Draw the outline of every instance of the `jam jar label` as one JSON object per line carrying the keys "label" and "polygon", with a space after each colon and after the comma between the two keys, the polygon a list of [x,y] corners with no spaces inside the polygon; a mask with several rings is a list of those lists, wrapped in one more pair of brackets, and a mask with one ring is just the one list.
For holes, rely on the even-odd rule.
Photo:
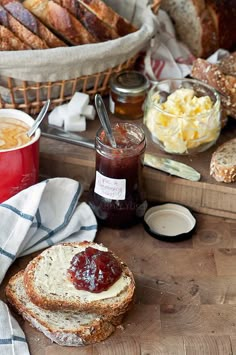
{"label": "jam jar label", "polygon": [[105,198],[113,200],[125,200],[126,192],[126,179],[116,179],[107,177],[96,171],[95,189],[94,190],[97,194]]}

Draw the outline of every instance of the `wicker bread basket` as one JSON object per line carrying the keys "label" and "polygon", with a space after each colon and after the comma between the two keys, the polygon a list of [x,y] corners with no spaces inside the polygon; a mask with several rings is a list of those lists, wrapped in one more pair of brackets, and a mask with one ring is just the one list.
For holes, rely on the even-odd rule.
{"label": "wicker bread basket", "polygon": [[[89,94],[92,99],[97,92],[102,95],[106,94],[109,88],[109,82],[110,78],[114,73],[118,73],[124,70],[133,68],[139,56],[140,51],[143,48],[139,48],[138,52],[131,51],[130,55],[126,53],[126,60],[104,70],[99,70],[99,66],[95,65],[91,73],[83,75],[76,75],[67,79],[63,79],[46,81],[33,80],[29,80],[21,77],[8,76],[4,75],[1,69],[2,62],[0,65],[0,108],[13,108],[22,110],[33,115],[38,113],[47,99],[51,100],[50,110],[57,106],[62,104],[70,99],[76,91],[83,92]],[[152,0],[150,7],[154,15],[157,13],[160,5],[160,0]],[[45,51],[51,51],[50,49]]]}

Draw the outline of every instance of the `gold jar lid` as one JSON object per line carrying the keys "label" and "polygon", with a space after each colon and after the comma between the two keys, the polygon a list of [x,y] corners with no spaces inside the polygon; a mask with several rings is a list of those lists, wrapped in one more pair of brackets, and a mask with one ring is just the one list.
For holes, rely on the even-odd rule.
{"label": "gold jar lid", "polygon": [[139,96],[145,93],[149,86],[149,82],[147,78],[141,73],[136,71],[124,71],[112,77],[110,81],[110,87],[111,91],[119,95]]}

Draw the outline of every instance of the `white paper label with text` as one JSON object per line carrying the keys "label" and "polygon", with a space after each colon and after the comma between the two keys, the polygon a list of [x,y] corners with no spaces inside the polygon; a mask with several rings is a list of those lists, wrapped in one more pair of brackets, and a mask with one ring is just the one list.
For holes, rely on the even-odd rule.
{"label": "white paper label with text", "polygon": [[126,179],[116,179],[107,177],[96,171],[95,190],[93,191],[99,195],[105,198],[115,200],[125,200],[126,192]]}

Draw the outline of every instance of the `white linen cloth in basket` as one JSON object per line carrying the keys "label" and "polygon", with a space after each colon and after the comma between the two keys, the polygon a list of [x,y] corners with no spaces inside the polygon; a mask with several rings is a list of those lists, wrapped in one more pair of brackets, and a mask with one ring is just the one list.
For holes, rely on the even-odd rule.
{"label": "white linen cloth in basket", "polygon": [[[22,191],[5,202],[0,205],[0,281],[1,283],[8,269],[17,257],[23,256],[65,240],[66,242],[87,240],[88,241],[93,241],[95,237],[97,229],[97,222],[94,214],[86,202],[78,203],[80,197],[82,192],[82,188],[79,182],[68,178],[54,178],[39,183]],[[29,355],[28,346],[23,332],[16,321],[11,315],[6,304],[0,300],[0,354],[7,355]]]}

